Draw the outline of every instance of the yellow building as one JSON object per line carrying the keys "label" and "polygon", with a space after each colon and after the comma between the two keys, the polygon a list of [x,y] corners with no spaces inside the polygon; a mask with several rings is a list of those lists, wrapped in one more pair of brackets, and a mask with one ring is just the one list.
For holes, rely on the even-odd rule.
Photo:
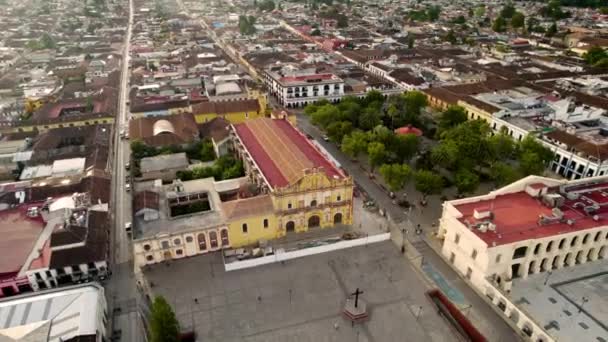
{"label": "yellow building", "polygon": [[195,116],[197,123],[204,123],[216,117],[221,117],[232,123],[240,123],[250,119],[266,116],[267,101],[265,95],[257,91],[249,91],[249,96],[245,99],[238,99],[222,101],[217,101],[201,102],[191,106],[191,111]]}
{"label": "yellow building", "polygon": [[9,133],[38,131],[40,132],[58,128],[69,127],[75,127],[89,125],[106,124],[110,124],[114,123],[114,115],[109,113],[96,113],[94,114],[88,114],[72,115],[64,117],[40,119],[33,119],[25,121],[13,122],[0,122],[0,132],[5,134]]}
{"label": "yellow building", "polygon": [[247,205],[250,209],[248,215],[227,215],[231,246],[238,247],[295,233],[331,227],[337,224],[352,224],[352,209],[353,181],[325,155],[287,120],[281,119],[260,118],[232,126],[232,137],[236,152],[243,162],[249,179],[265,195],[251,200]]}
{"label": "yellow building", "polygon": [[446,109],[451,105],[455,105],[461,97],[444,88],[429,88],[422,91],[427,97],[427,101],[429,106],[435,109],[442,111]]}
{"label": "yellow building", "polygon": [[476,99],[471,97],[466,97],[465,99],[459,100],[457,104],[465,109],[466,112],[469,119],[472,120],[480,119],[485,120],[488,124],[492,123],[493,116],[496,112],[500,111],[500,109],[490,104]]}
{"label": "yellow building", "polygon": [[237,247],[255,244],[262,240],[270,240],[278,238],[282,236],[277,228],[278,226],[272,199],[270,195],[263,195],[254,197],[229,201],[222,203],[223,212],[226,216],[231,246]]}

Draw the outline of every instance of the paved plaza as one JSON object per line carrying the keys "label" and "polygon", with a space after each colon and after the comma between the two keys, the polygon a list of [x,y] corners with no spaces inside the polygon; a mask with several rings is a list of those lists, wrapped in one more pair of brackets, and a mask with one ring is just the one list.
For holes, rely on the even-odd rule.
{"label": "paved plaza", "polygon": [[544,273],[532,275],[525,279],[518,279],[514,281],[511,297],[540,324],[544,327],[548,327],[547,332],[555,339],[561,341],[573,341],[582,336],[589,336],[589,341],[608,341],[608,331],[607,327],[608,317],[608,263],[604,260],[598,260],[593,262],[577,265],[573,268],[565,268],[558,270],[553,270],[551,274]]}
{"label": "paved plaza", "polygon": [[[385,242],[292,260],[280,263],[225,273],[221,255],[217,253],[172,262],[169,266],[162,264],[151,267],[144,275],[154,284],[153,291],[166,297],[173,306],[181,325],[185,328],[194,327],[200,341],[404,341],[457,341],[454,331],[438,313],[424,294],[426,288],[416,272],[404,259],[392,242]],[[365,293],[360,297],[366,301],[370,316],[369,321],[353,327],[341,314],[345,299],[358,287]]]}

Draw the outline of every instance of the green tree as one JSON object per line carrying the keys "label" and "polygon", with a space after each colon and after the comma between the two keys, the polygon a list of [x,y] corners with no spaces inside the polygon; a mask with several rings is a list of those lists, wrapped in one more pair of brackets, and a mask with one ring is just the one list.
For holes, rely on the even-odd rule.
{"label": "green tree", "polygon": [[544,33],[544,29],[540,24],[539,20],[536,17],[530,16],[527,21],[527,25],[526,31],[531,32]]}
{"label": "green tree", "polygon": [[315,112],[311,114],[311,122],[315,125],[320,126],[324,128],[328,127],[331,123],[339,119],[340,113],[337,107],[331,104],[327,104],[318,108]]}
{"label": "green tree", "polygon": [[345,96],[340,102],[337,106],[341,114],[341,118],[344,120],[348,120],[352,123],[358,123],[362,110],[361,106],[358,101],[358,99],[352,96]]}
{"label": "green tree", "polygon": [[406,183],[412,175],[412,170],[408,165],[402,164],[384,164],[380,167],[379,171],[383,178],[385,182],[391,191],[397,191],[403,188]]}
{"label": "green tree", "polygon": [[425,94],[419,91],[408,91],[404,96],[407,110],[409,113],[413,113],[416,117],[420,114],[422,109],[426,107],[428,104],[427,98]]}
{"label": "green tree", "polygon": [[508,19],[513,17],[513,16],[516,12],[516,10],[512,2],[507,2],[503,7],[500,12],[500,17],[502,17]]}
{"label": "green tree", "polygon": [[179,339],[179,324],[171,307],[165,299],[161,296],[156,296],[152,305],[150,317],[150,338],[151,342],[177,342]]}
{"label": "green tree", "polygon": [[547,6],[541,8],[540,13],[542,16],[551,18],[554,20],[560,20],[569,17],[570,13],[562,11],[561,4],[560,0],[552,0],[548,2]]}
{"label": "green tree", "polygon": [[546,147],[541,143],[534,137],[530,135],[528,135],[520,142],[518,148],[521,154],[529,152],[537,154],[542,162],[547,164],[553,159],[554,155],[552,151]]}
{"label": "green tree", "polygon": [[442,113],[438,124],[440,131],[444,131],[456,126],[466,121],[467,121],[467,115],[465,110],[463,107],[456,105],[451,105]]}
{"label": "green tree", "polygon": [[520,156],[519,161],[519,167],[520,171],[524,176],[531,175],[542,175],[545,168],[545,166],[539,155],[535,153],[531,152],[525,152]]}
{"label": "green tree", "polygon": [[367,150],[368,138],[367,134],[360,131],[354,131],[349,135],[345,135],[342,141],[341,150],[346,154],[355,159],[359,154],[364,152]]}
{"label": "green tree", "polygon": [[453,45],[457,44],[457,38],[453,30],[450,30],[444,37],[443,39]]}
{"label": "green tree", "polygon": [[383,103],[385,100],[384,96],[380,91],[376,90],[372,90],[368,92],[367,92],[366,96],[361,100],[361,105],[364,107],[368,107],[374,103]]}
{"label": "green tree", "polygon": [[558,31],[557,24],[556,22],[553,22],[551,26],[547,29],[546,34],[545,32],[546,37],[552,37],[556,35]]}
{"label": "green tree", "polygon": [[54,49],[56,46],[54,39],[47,33],[45,33],[40,37],[39,42],[43,49]]}
{"label": "green tree", "polygon": [[426,12],[428,19],[428,20],[433,22],[438,20],[441,12],[441,8],[439,6],[435,5],[434,6],[430,6],[428,7]]}
{"label": "green tree", "polygon": [[492,27],[493,31],[498,32],[505,32],[506,30],[506,23],[505,19],[501,16],[498,16],[494,21],[492,25]]}
{"label": "green tree", "polygon": [[453,23],[461,25],[466,23],[466,18],[462,15],[460,15],[457,17],[452,21]]}
{"label": "green tree", "polygon": [[594,64],[593,66],[597,68],[608,68],[608,58],[603,58]]}
{"label": "green tree", "polygon": [[520,12],[515,12],[512,17],[511,20],[511,26],[515,29],[523,28],[525,24],[525,16]]}
{"label": "green tree", "polygon": [[154,148],[147,145],[142,141],[138,139],[134,140],[132,140],[130,144],[131,149],[131,153],[134,159],[141,159],[147,157],[155,156],[159,154],[159,152]]}
{"label": "green tree", "polygon": [[431,171],[425,170],[418,170],[415,174],[414,178],[415,184],[416,189],[426,195],[435,194],[440,193],[443,189],[444,184],[443,179],[440,175]]}
{"label": "green tree", "polygon": [[515,149],[515,144],[511,138],[507,135],[503,133],[500,133],[488,138],[488,143],[491,157],[492,161],[498,161],[511,159],[513,157]]}
{"label": "green tree", "polygon": [[251,35],[255,33],[256,31],[255,25],[256,19],[252,16],[248,16],[243,15],[239,16],[239,29],[241,34],[244,35]]}
{"label": "green tree", "polygon": [[496,162],[490,169],[490,178],[494,181],[496,185],[500,186],[504,185],[509,184],[521,178],[521,177],[518,171],[508,164],[504,162]]}
{"label": "green tree", "polygon": [[373,106],[370,106],[363,111],[359,118],[359,127],[364,130],[367,131],[372,129],[381,123],[380,113],[378,109]]}
{"label": "green tree", "polygon": [[554,154],[540,143],[532,136],[528,136],[522,140],[519,145],[519,171],[525,176],[534,174],[538,175],[542,174],[544,170],[553,158]]}
{"label": "green tree", "polygon": [[326,129],[327,134],[331,141],[339,143],[341,142],[345,135],[351,134],[353,128],[351,122],[347,121],[336,121],[328,125]]}
{"label": "green tree", "polygon": [[381,165],[385,161],[386,157],[386,152],[384,144],[380,142],[370,142],[368,145],[367,150],[369,162],[373,172],[374,167]]}
{"label": "green tree", "polygon": [[485,10],[485,5],[481,5],[475,9],[475,16],[479,18],[484,17],[486,9]]}
{"label": "green tree", "polygon": [[236,159],[235,164],[222,170],[221,176],[221,180],[233,179],[236,178],[241,177],[245,175],[244,169],[242,161]]}
{"label": "green tree", "polygon": [[414,48],[415,44],[415,39],[413,35],[412,34],[408,34],[408,48],[410,49]]}
{"label": "green tree", "polygon": [[408,161],[415,155],[418,150],[419,144],[419,139],[416,135],[412,134],[407,134],[405,135],[393,135],[393,140],[391,144],[391,150],[394,154],[397,160],[402,163]]}
{"label": "green tree", "polygon": [[263,11],[273,11],[275,8],[275,4],[273,0],[265,0],[258,4],[258,8]]}
{"label": "green tree", "polygon": [[207,139],[201,144],[200,153],[200,160],[203,161],[210,161],[215,159],[215,152],[213,144],[211,141]]}
{"label": "green tree", "polygon": [[604,49],[598,46],[592,46],[587,52],[583,54],[583,58],[587,64],[592,65],[594,65],[603,59],[608,58],[608,55]]}
{"label": "green tree", "polygon": [[458,192],[462,194],[466,193],[470,193],[475,191],[479,185],[480,180],[478,175],[474,173],[467,169],[463,168],[456,172],[454,181],[457,188]]}
{"label": "green tree", "polygon": [[490,132],[490,128],[486,121],[480,120],[468,120],[451,129],[441,133],[441,144],[449,142],[457,146],[458,152],[458,167],[465,167],[474,168],[486,162],[490,155],[487,139]]}
{"label": "green tree", "polygon": [[458,162],[460,154],[458,146],[455,142],[451,141],[443,141],[438,145],[434,147],[431,151],[431,161],[435,164],[443,167],[449,169],[453,169]]}

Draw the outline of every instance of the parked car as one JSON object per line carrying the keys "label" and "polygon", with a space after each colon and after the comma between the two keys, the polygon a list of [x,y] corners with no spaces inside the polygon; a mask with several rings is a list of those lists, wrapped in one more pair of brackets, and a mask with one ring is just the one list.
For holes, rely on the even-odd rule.
{"label": "parked car", "polygon": [[329,142],[330,139],[329,138],[327,135],[323,135],[322,138],[324,141]]}
{"label": "parked car", "polygon": [[128,234],[129,233],[132,231],[132,223],[130,222],[126,222],[125,225],[125,230]]}
{"label": "parked car", "polygon": [[131,188],[131,184],[129,183],[127,183],[125,187],[125,190],[128,192],[130,192]]}
{"label": "parked car", "polygon": [[313,140],[314,139],[313,136],[309,135],[311,134],[306,134],[306,136],[309,140]]}
{"label": "parked car", "polygon": [[130,169],[130,164],[128,161],[125,165],[125,169],[128,170]]}

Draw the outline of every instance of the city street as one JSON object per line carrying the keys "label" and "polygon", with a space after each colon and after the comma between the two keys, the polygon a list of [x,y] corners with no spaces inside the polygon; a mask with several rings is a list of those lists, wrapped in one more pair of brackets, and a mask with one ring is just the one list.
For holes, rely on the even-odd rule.
{"label": "city street", "polygon": [[114,336],[120,336],[120,341],[143,341],[145,334],[138,308],[143,301],[138,298],[139,294],[136,288],[136,283],[133,273],[131,239],[127,234],[124,228],[126,222],[131,222],[131,196],[126,190],[126,176],[128,172],[125,168],[129,160],[129,147],[128,140],[122,139],[119,133],[122,129],[127,129],[129,112],[127,104],[129,93],[129,58],[130,44],[133,21],[133,0],[129,4],[129,20],[125,40],[122,59],[118,111],[116,116],[113,146],[114,160],[112,173],[113,177],[112,196],[113,201],[112,205],[114,228],[111,235],[112,250],[112,275],[106,285],[107,297],[112,316],[110,325],[113,332],[121,331]]}

